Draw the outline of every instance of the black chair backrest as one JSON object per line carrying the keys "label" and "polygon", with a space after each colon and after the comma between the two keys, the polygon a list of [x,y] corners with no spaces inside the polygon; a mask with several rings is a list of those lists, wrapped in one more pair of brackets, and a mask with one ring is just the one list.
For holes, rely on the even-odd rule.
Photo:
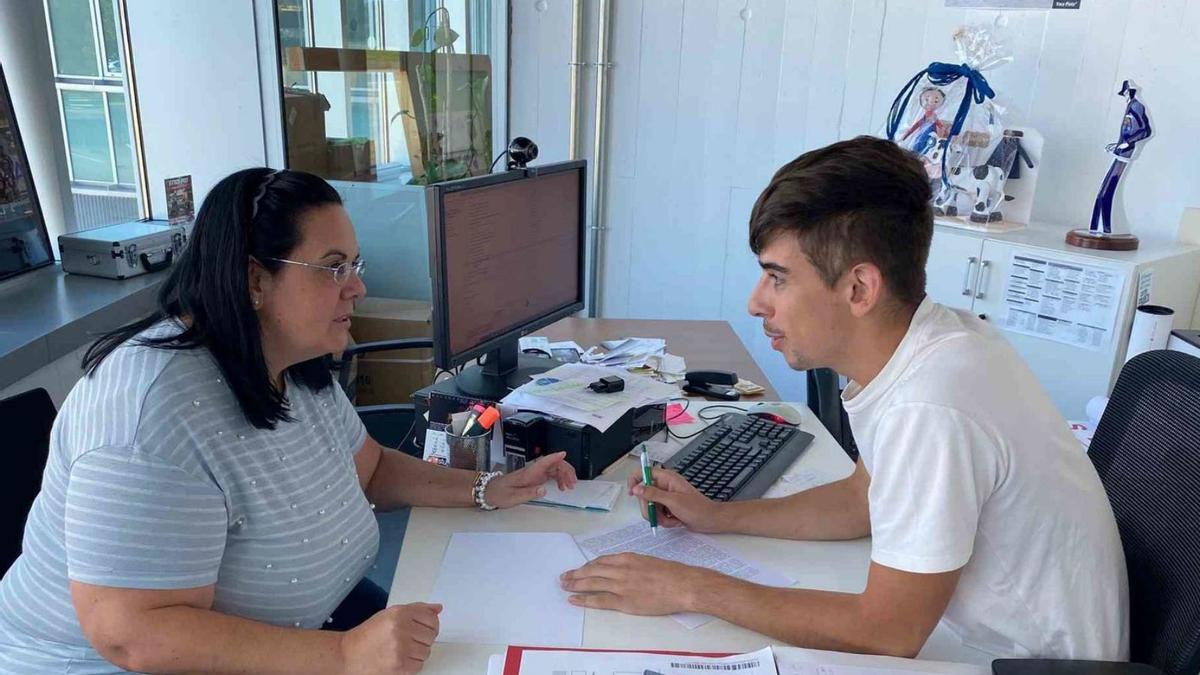
{"label": "black chair backrest", "polygon": [[[415,429],[415,406],[411,403],[389,403],[374,405],[357,405],[356,409],[370,436],[385,447],[392,448],[420,457],[422,452],[412,436]],[[352,377],[351,367],[355,358],[363,354],[401,350],[433,349],[433,341],[429,338],[400,338],[349,345],[335,364],[338,382],[352,402],[356,399],[355,384]]]}
{"label": "black chair backrest", "polygon": [[838,374],[830,368],[817,368],[806,371],[807,401],[809,406],[823,425],[846,452],[852,461],[857,461],[859,454],[841,398],[841,391]]}
{"label": "black chair backrest", "polygon": [[1141,354],[1124,365],[1088,451],[1108,494],[1120,532],[1128,569],[1130,590],[1131,661],[1153,665],[1168,673],[1200,673],[1200,359],[1180,352],[1160,350]]}
{"label": "black chair backrest", "polygon": [[6,472],[6,489],[0,492],[0,576],[20,554],[26,518],[29,510],[40,489],[42,477],[48,454],[50,433],[56,414],[55,406],[45,389],[36,389],[0,401],[0,432],[4,437]]}

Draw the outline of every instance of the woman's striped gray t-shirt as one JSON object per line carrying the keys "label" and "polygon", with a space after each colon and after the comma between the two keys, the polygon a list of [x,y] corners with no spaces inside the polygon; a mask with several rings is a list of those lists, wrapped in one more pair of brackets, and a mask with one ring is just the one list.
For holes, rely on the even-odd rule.
{"label": "woman's striped gray t-shirt", "polygon": [[[286,390],[293,422],[280,423],[273,432],[249,426],[210,354],[204,349],[176,351],[125,344],[104,360],[92,377],[82,379],[69,394],[55,423],[41,489],[28,517],[21,555],[0,582],[0,673],[121,673],[96,653],[82,633],[71,600],[68,580],[103,586],[144,589],[178,589],[215,585],[214,610],[277,625],[318,629],[368,568],[378,549],[378,527],[357,479],[353,458],[367,435],[350,402],[335,384],[316,394],[288,379]],[[142,334],[164,335],[180,326],[168,320]]]}

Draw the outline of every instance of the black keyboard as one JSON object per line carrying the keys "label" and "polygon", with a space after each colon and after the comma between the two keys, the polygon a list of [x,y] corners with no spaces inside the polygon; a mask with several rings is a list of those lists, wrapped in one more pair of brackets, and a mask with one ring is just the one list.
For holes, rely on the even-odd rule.
{"label": "black keyboard", "polygon": [[677,471],[706,496],[717,501],[745,500],[760,497],[808,447],[814,437],[793,427],[732,412],[720,418],[664,463],[665,467]]}

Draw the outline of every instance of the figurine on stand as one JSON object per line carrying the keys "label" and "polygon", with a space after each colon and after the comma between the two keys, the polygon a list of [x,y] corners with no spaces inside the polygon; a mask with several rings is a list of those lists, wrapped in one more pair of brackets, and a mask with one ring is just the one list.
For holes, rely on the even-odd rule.
{"label": "figurine on stand", "polygon": [[1114,159],[1095,202],[1089,230],[1095,234],[1112,234],[1111,219],[1112,202],[1119,180],[1123,173],[1127,164],[1132,160],[1137,143],[1149,137],[1152,131],[1145,107],[1136,97],[1137,88],[1128,80],[1124,80],[1120,94],[1127,99],[1126,111],[1122,121],[1118,143],[1106,145],[1106,150],[1113,153]]}
{"label": "figurine on stand", "polygon": [[1106,146],[1106,150],[1114,154],[1114,160],[1102,183],[1094,204],[1089,230],[1073,230],[1067,234],[1067,243],[1075,246],[1111,250],[1132,250],[1138,247],[1138,238],[1132,234],[1112,232],[1112,210],[1114,198],[1121,177],[1133,159],[1138,143],[1150,137],[1152,132],[1147,111],[1143,103],[1137,99],[1137,86],[1129,80],[1124,80],[1119,95],[1126,98],[1126,109],[1122,121],[1118,141]]}

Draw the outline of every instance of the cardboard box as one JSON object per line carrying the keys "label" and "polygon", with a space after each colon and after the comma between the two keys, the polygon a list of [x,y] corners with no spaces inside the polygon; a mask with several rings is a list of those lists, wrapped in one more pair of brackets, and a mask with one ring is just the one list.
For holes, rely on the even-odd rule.
{"label": "cardboard box", "polygon": [[372,139],[355,137],[356,138],[327,138],[327,178],[333,180],[345,180],[372,181],[376,180],[374,147]]}
{"label": "cardboard box", "polygon": [[284,100],[288,161],[289,169],[303,171],[324,177],[328,169],[325,117],[325,113],[331,106],[323,95],[292,89],[284,89]]}
{"label": "cardboard box", "polygon": [[[353,378],[356,405],[367,405],[411,402],[413,392],[432,383],[435,372],[432,349],[409,349],[365,354],[356,359],[356,371]],[[359,301],[351,320],[351,333],[355,343],[413,337],[428,337],[432,336],[431,305],[428,301],[368,297]]]}

